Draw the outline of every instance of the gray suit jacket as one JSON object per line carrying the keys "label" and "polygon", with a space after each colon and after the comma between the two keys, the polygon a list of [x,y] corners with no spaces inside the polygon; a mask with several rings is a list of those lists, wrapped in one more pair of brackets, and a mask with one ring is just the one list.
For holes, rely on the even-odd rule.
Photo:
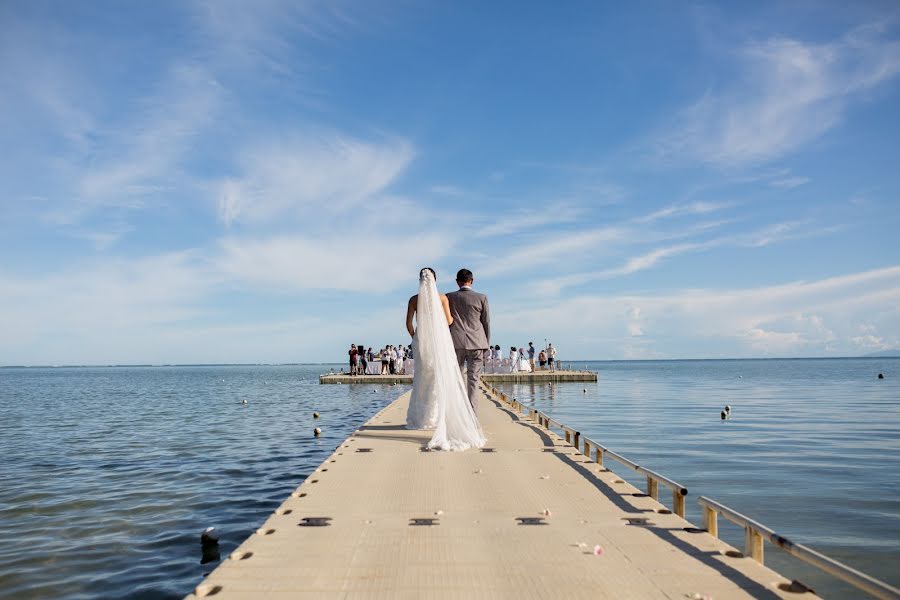
{"label": "gray suit jacket", "polygon": [[455,349],[475,350],[488,348],[490,339],[490,321],[488,299],[486,295],[473,291],[469,288],[463,288],[458,291],[447,294],[451,314],[454,320],[450,328],[452,338]]}

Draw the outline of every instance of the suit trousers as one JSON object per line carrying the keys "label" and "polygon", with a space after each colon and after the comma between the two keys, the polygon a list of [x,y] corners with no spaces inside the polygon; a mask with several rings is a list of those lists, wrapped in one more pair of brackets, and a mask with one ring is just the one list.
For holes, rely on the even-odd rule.
{"label": "suit trousers", "polygon": [[465,375],[464,367],[467,369],[467,394],[470,403],[476,416],[478,415],[477,398],[477,386],[480,375],[482,371],[484,350],[478,349],[456,349],[456,354],[459,366]]}

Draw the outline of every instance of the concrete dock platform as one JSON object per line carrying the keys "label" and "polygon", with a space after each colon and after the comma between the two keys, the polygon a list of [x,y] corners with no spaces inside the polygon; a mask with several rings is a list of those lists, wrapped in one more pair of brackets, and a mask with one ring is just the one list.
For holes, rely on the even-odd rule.
{"label": "concrete dock platform", "polygon": [[582,455],[574,447],[493,400],[480,398],[480,416],[488,441],[488,449],[459,452],[422,452],[431,432],[404,429],[408,392],[382,410],[338,447],[242,545],[223,562],[186,598],[248,599],[327,598],[660,598],[683,600],[687,598],[816,598],[815,594],[782,591],[788,580],[668,511],[664,506]]}
{"label": "concrete dock platform", "polygon": [[[551,382],[598,382],[598,376],[596,372],[584,370],[538,370],[532,373],[526,372],[504,373],[486,373],[481,376],[485,382],[494,384],[513,383],[530,383],[539,384]],[[412,384],[413,375],[359,375],[353,376],[343,373],[328,373],[320,375],[319,380],[321,384]]]}

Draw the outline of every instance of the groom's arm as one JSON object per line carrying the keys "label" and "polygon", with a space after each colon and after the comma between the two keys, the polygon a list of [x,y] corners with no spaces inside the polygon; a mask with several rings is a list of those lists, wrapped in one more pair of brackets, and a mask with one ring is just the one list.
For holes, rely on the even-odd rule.
{"label": "groom's arm", "polygon": [[485,332],[486,340],[490,346],[490,322],[489,305],[487,296],[485,294],[481,315],[481,322],[483,326]]}

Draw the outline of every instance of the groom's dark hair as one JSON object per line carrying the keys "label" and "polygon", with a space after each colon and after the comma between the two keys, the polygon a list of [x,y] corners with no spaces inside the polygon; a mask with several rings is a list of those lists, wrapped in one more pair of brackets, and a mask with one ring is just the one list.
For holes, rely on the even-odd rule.
{"label": "groom's dark hair", "polygon": [[459,270],[456,277],[456,281],[461,284],[473,282],[474,278],[473,273],[469,270],[464,268]]}

